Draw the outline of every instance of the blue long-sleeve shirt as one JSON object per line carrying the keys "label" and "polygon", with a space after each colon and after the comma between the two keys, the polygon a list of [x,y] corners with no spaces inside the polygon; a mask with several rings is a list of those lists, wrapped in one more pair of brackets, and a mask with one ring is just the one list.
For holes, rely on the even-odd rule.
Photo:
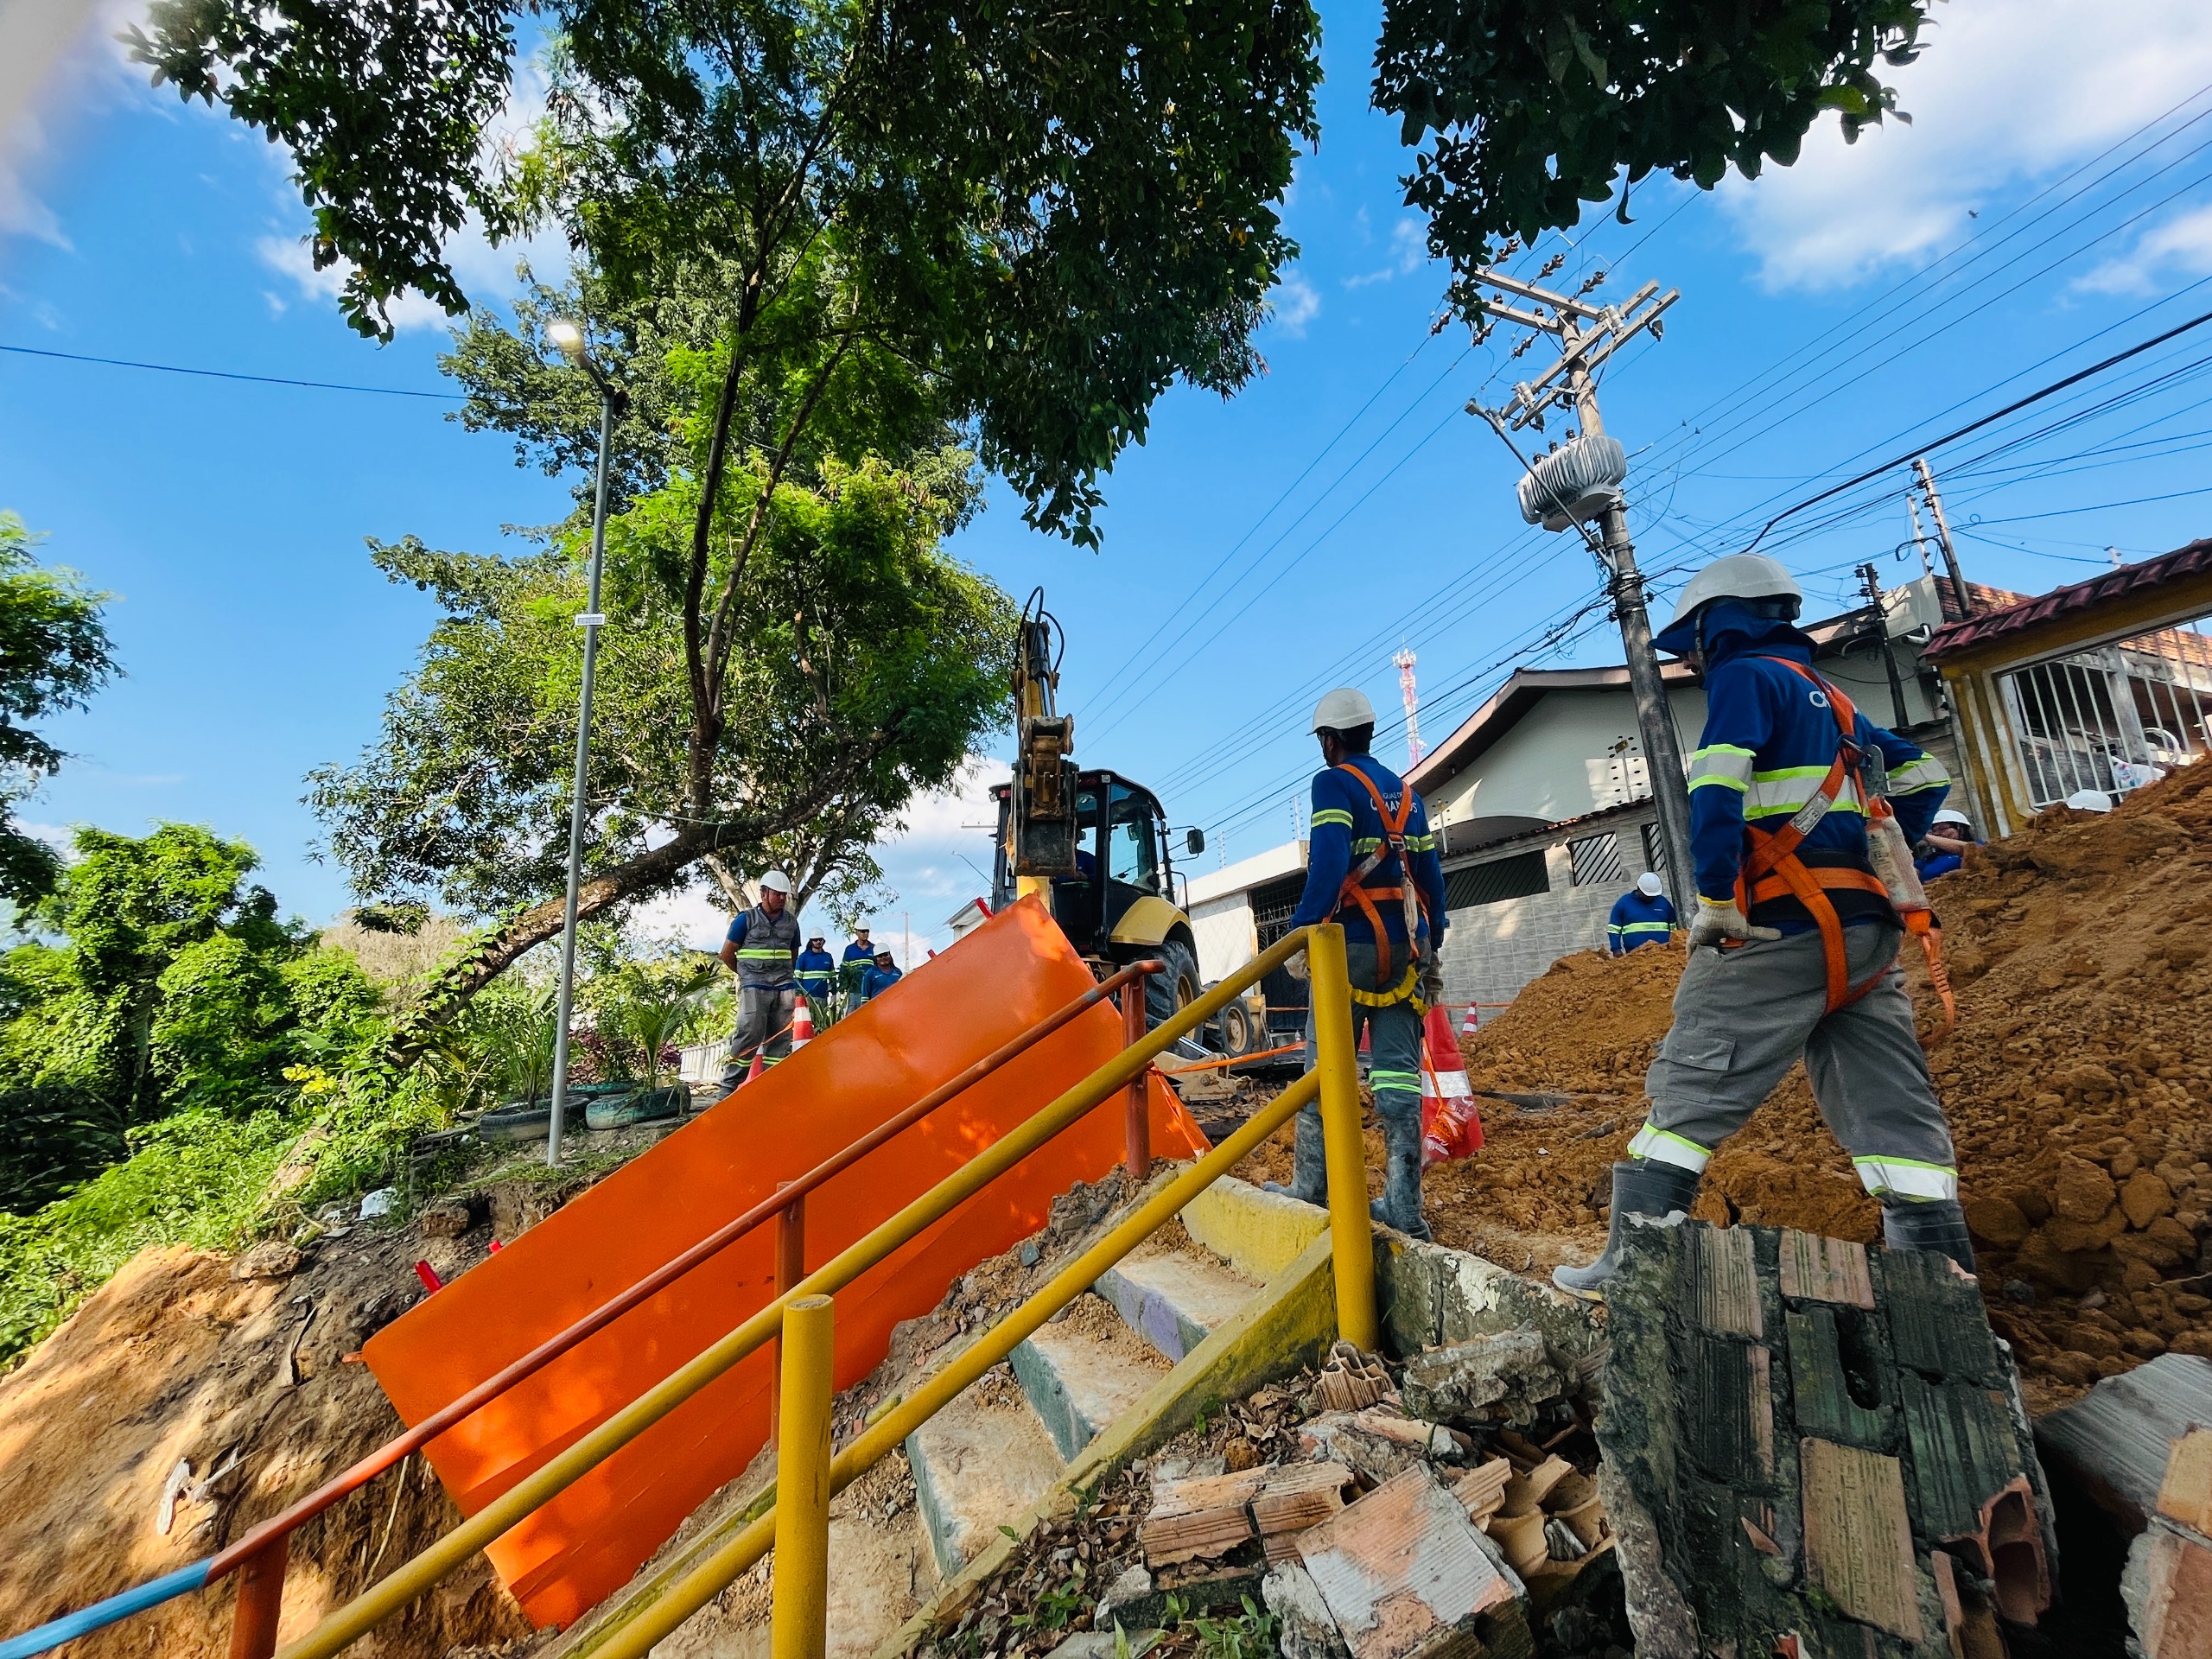
{"label": "blue long-sleeve shirt", "polygon": [[1648,898],[1640,889],[1631,888],[1618,899],[1610,914],[1607,933],[1610,954],[1619,956],[1645,944],[1666,944],[1677,916],[1670,900],[1663,894]]}
{"label": "blue long-sleeve shirt", "polygon": [[[1725,613],[1706,623],[1707,717],[1701,741],[1690,763],[1691,848],[1699,895],[1711,903],[1730,903],[1749,848],[1746,825],[1775,831],[1817,793],[1839,751],[1837,721],[1821,688],[1770,657],[1812,666],[1812,643],[1789,623],[1752,616],[1723,602]],[[1939,761],[1859,714],[1854,734],[1864,749],[1878,753],[1886,769],[1891,807],[1909,842],[1923,838],[1949,789],[1949,779]],[[1830,809],[1798,849],[1805,864],[1870,870],[1861,804],[1848,777]],[[1812,917],[1795,897],[1785,896],[1754,903],[1749,916],[1753,924],[1794,932],[1813,928]],[[1845,922],[1888,917],[1887,901],[1873,893],[1841,887],[1827,895]]]}
{"label": "blue long-sleeve shirt", "polygon": [[861,974],[860,995],[861,1001],[871,1000],[888,988],[903,976],[902,970],[896,966],[877,966],[871,961]]}
{"label": "blue long-sleeve shirt", "polygon": [[810,997],[823,997],[828,995],[836,968],[836,962],[826,950],[804,950],[796,957],[795,965],[799,988]]}
{"label": "blue long-sleeve shirt", "polygon": [[[1289,925],[1293,929],[1336,918],[1344,926],[1347,944],[1374,944],[1374,928],[1356,899],[1338,908],[1339,894],[1352,868],[1383,842],[1384,825],[1366,788],[1338,767],[1318,772],[1313,781],[1307,881]],[[1405,823],[1405,846],[1414,880],[1423,898],[1419,938],[1440,944],[1446,924],[1443,877],[1436,839],[1429,829],[1424,804],[1415,794]],[[1351,756],[1347,762],[1371,779],[1394,815],[1407,790],[1402,779],[1369,755]],[[1408,962],[1402,902],[1394,898],[1374,901],[1391,944],[1395,973]],[[1388,851],[1362,885],[1373,888],[1397,887],[1402,881],[1397,854]]]}

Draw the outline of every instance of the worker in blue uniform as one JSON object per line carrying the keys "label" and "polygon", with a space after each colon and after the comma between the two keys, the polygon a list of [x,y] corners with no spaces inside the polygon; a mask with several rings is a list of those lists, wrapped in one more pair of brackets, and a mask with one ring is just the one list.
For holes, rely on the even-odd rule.
{"label": "worker in blue uniform", "polygon": [[[1559,1287],[1595,1298],[1616,1270],[1627,1218],[1688,1211],[1715,1149],[1754,1111],[1802,1057],[1822,1114],[1881,1209],[1889,1246],[1942,1251],[1970,1273],[1974,1261],[1961,1206],[1953,1143],[1928,1070],[1897,958],[1910,914],[1924,923],[1926,911],[1897,897],[1910,876],[1909,847],[1925,835],[1949,785],[1935,759],[1857,714],[1841,690],[1814,671],[1812,640],[1795,626],[1802,592],[1778,561],[1747,553],[1724,557],[1692,579],[1658,647],[1686,656],[1704,678],[1708,716],[1688,780],[1697,908],[1671,1026],[1646,1078],[1649,1115],[1613,1172],[1611,1237],[1596,1263],[1554,1271]],[[1866,814],[1887,810],[1897,823],[1878,826],[1888,881],[1879,875]]]}
{"label": "worker in blue uniform", "polygon": [[896,965],[891,948],[887,945],[879,949],[872,961],[861,971],[859,1001],[869,1001],[880,995],[902,977],[902,970]]}
{"label": "worker in blue uniform", "polygon": [[862,976],[875,957],[876,950],[871,941],[869,926],[864,924],[855,928],[853,938],[842,950],[840,966],[840,987],[849,1003],[855,1005],[861,999]]}
{"label": "worker in blue uniform", "polygon": [[[1294,929],[1333,920],[1344,927],[1354,1041],[1364,1028],[1371,1048],[1370,1084],[1385,1141],[1385,1195],[1370,1206],[1374,1217],[1416,1239],[1432,1236],[1422,1211],[1421,1095],[1423,1014],[1442,997],[1439,953],[1446,924],[1442,873],[1435,840],[1419,797],[1370,753],[1376,716],[1369,698],[1355,689],[1339,689],[1321,698],[1312,723],[1326,766],[1313,779],[1307,881],[1288,925]],[[1309,1103],[1298,1115],[1290,1197],[1319,1204],[1326,1194],[1326,1173],[1319,1107]],[[1306,1065],[1315,1065],[1313,1017],[1308,1010]],[[1303,954],[1291,959],[1293,974],[1306,973]]]}
{"label": "worker in blue uniform", "polygon": [[1665,896],[1658,874],[1647,871],[1639,877],[1635,887],[1621,895],[1611,908],[1607,931],[1609,953],[1618,957],[1643,945],[1668,944],[1677,917],[1671,901]]}
{"label": "worker in blue uniform", "polygon": [[1982,844],[1974,835],[1972,822],[1965,813],[1947,807],[1936,813],[1916,859],[1917,872],[1923,883],[1956,870],[1962,867],[1964,853],[1968,847]]}
{"label": "worker in blue uniform", "polygon": [[795,959],[798,988],[816,1007],[826,1007],[837,964],[826,950],[826,936],[812,935],[806,940],[806,947]]}

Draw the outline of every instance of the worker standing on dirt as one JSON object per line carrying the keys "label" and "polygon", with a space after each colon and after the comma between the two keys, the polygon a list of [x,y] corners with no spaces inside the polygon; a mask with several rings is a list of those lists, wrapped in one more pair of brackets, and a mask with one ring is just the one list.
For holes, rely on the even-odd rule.
{"label": "worker standing on dirt", "polygon": [[[1369,753],[1376,717],[1368,697],[1355,689],[1338,689],[1321,698],[1312,723],[1326,766],[1313,780],[1308,869],[1303,895],[1288,925],[1293,929],[1334,920],[1344,926],[1354,1041],[1364,1027],[1370,1038],[1372,1090],[1387,1148],[1385,1194],[1370,1207],[1376,1218],[1416,1239],[1432,1236],[1422,1211],[1421,1099],[1422,1015],[1442,997],[1438,955],[1446,921],[1440,860],[1419,797]],[[1297,1118],[1294,1181],[1283,1192],[1317,1205],[1325,1198],[1326,1176],[1319,1107],[1308,1103]],[[1307,1021],[1307,1065],[1315,1065],[1311,1009]],[[1294,976],[1307,973],[1302,953],[1288,964]]]}
{"label": "worker standing on dirt", "polygon": [[1618,957],[1642,946],[1669,943],[1677,916],[1671,901],[1664,894],[1659,875],[1650,871],[1640,875],[1636,885],[1616,901],[1610,914],[1607,931],[1609,953]]}
{"label": "worker standing on dirt", "polygon": [[1559,1287],[1594,1297],[1615,1272],[1626,1217],[1688,1211],[1715,1148],[1749,1117],[1802,1057],[1823,1116],[1883,1211],[1885,1239],[1891,1247],[1938,1250],[1974,1270],[1948,1125],[1935,1093],[1897,957],[1909,922],[1927,923],[1909,859],[1948,790],[1948,778],[1932,757],[1858,715],[1842,692],[1813,671],[1813,641],[1794,626],[1803,596],[1790,574],[1775,559],[1745,553],[1722,558],[1691,580],[1658,646],[1685,656],[1704,679],[1708,717],[1688,778],[1697,906],[1671,1027],[1648,1074],[1649,1117],[1613,1171],[1611,1231],[1604,1255],[1588,1268],[1555,1270]]}
{"label": "worker standing on dirt", "polygon": [[798,917],[789,903],[791,880],[782,870],[771,869],[760,879],[760,901],[732,920],[720,959],[737,973],[739,1005],[732,1049],[721,1078],[726,1093],[742,1083],[756,1052],[769,1067],[789,1055],[797,991],[795,969],[798,936]]}
{"label": "worker standing on dirt", "polygon": [[826,936],[814,935],[807,938],[806,948],[796,958],[795,967],[798,988],[817,1007],[826,1007],[837,964],[826,950]]}

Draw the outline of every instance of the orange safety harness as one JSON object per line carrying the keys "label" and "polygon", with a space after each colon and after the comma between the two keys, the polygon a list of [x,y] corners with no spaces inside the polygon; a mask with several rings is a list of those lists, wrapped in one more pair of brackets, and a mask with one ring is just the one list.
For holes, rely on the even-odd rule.
{"label": "orange safety harness", "polygon": [[[1393,961],[1390,942],[1376,900],[1395,899],[1402,905],[1410,946],[1427,913],[1428,901],[1412,878],[1405,845],[1405,832],[1414,796],[1410,787],[1403,789],[1395,817],[1373,780],[1357,767],[1340,762],[1338,767],[1366,788],[1384,831],[1380,844],[1350,871],[1339,893],[1338,908],[1340,912],[1356,904],[1375,932],[1377,954],[1376,984],[1389,986]],[[1370,888],[1364,880],[1394,852],[1400,861],[1400,886]],[[1354,991],[1356,1001],[1395,1003],[1412,995],[1419,973],[1418,963],[1409,965],[1404,984],[1376,998]]]}
{"label": "orange safety harness", "polygon": [[1847,1006],[1870,992],[1892,963],[1885,963],[1858,986],[1850,985],[1842,922],[1827,893],[1841,889],[1868,891],[1881,896],[1922,947],[1931,982],[1945,1009],[1942,1037],[1948,1037],[1956,1022],[1956,1004],[1941,956],[1941,931],[1925,901],[1901,900],[1880,878],[1866,869],[1807,866],[1796,849],[1834,805],[1847,777],[1852,783],[1864,817],[1871,821],[1894,817],[1886,798],[1870,796],[1863,779],[1863,749],[1856,737],[1856,709],[1844,692],[1808,669],[1785,658],[1766,657],[1808,681],[1824,695],[1839,728],[1838,753],[1816,793],[1779,830],[1767,831],[1746,823],[1752,850],[1738,877],[1735,895],[1738,908],[1748,918],[1753,904],[1794,895],[1812,916],[1823,943],[1828,1013]]}

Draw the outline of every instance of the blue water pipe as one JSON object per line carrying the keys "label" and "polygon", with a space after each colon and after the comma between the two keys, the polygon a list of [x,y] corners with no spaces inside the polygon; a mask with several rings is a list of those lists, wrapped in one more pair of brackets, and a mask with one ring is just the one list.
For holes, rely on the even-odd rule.
{"label": "blue water pipe", "polygon": [[211,1556],[0,1643],[0,1659],[28,1659],[162,1603],[203,1588],[208,1581]]}

